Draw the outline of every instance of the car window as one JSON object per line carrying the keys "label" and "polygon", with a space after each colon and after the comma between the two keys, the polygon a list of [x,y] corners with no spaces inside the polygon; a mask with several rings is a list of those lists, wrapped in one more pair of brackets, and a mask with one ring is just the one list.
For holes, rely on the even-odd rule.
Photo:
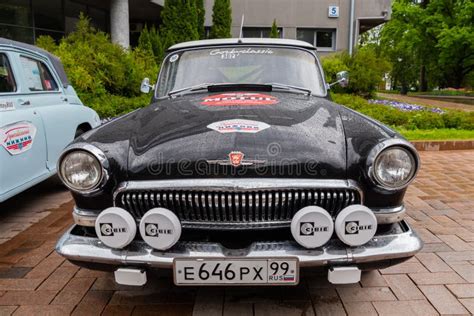
{"label": "car window", "polygon": [[30,91],[54,91],[58,90],[58,86],[52,75],[49,70],[43,62],[30,58],[21,55],[21,62],[22,66],[26,79],[26,85]]}
{"label": "car window", "polygon": [[16,84],[14,79],[12,70],[8,59],[6,55],[2,53],[0,53],[0,93],[16,92]]}

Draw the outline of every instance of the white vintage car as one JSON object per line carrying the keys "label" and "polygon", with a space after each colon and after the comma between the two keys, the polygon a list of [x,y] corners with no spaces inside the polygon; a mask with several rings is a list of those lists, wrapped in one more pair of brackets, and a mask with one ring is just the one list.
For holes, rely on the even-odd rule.
{"label": "white vintage car", "polygon": [[0,38],[0,202],[5,200],[42,181],[56,173],[56,163],[61,152],[75,137],[99,125],[100,119],[96,112],[82,104],[74,89],[69,83],[63,67],[59,59],[45,51],[34,46]]}

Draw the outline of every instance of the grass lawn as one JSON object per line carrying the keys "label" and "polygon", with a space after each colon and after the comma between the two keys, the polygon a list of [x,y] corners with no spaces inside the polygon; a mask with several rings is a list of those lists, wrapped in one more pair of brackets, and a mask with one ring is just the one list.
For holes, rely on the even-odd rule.
{"label": "grass lawn", "polygon": [[411,130],[397,129],[397,131],[409,140],[470,140],[474,140],[474,130],[467,130],[445,129],[419,130]]}

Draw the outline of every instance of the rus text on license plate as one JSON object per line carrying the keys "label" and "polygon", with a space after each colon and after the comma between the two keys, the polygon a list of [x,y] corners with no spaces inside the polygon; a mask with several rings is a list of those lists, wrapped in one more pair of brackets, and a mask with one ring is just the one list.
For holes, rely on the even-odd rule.
{"label": "rus text on license plate", "polygon": [[176,258],[174,261],[174,276],[175,284],[180,285],[196,285],[201,284],[212,285],[235,284],[256,284],[293,285],[298,283],[299,279],[299,270],[297,258],[271,259],[272,258],[252,259],[220,259],[208,258],[196,259]]}

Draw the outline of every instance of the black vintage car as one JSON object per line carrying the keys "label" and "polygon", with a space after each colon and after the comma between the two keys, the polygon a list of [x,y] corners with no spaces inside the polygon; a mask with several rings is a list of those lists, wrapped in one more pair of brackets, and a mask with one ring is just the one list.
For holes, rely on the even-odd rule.
{"label": "black vintage car", "polygon": [[[408,259],[421,249],[422,241],[403,219],[405,211],[403,199],[407,187],[414,178],[419,167],[419,158],[413,146],[398,134],[380,123],[331,101],[315,48],[305,42],[279,39],[226,39],[181,43],[170,48],[154,87],[146,77],[141,88],[143,92],[155,91],[150,105],[116,119],[82,135],[63,152],[58,167],[61,179],[72,192],[76,204],[73,211],[75,225],[61,237],[56,248],[57,252],[76,264],[90,268],[114,270],[117,283],[142,286],[148,269],[172,268],[176,285],[225,284],[289,285],[298,283],[300,267],[325,267],[331,283],[359,282],[361,270],[390,266]],[[347,84],[347,74],[341,72],[338,83]]]}

